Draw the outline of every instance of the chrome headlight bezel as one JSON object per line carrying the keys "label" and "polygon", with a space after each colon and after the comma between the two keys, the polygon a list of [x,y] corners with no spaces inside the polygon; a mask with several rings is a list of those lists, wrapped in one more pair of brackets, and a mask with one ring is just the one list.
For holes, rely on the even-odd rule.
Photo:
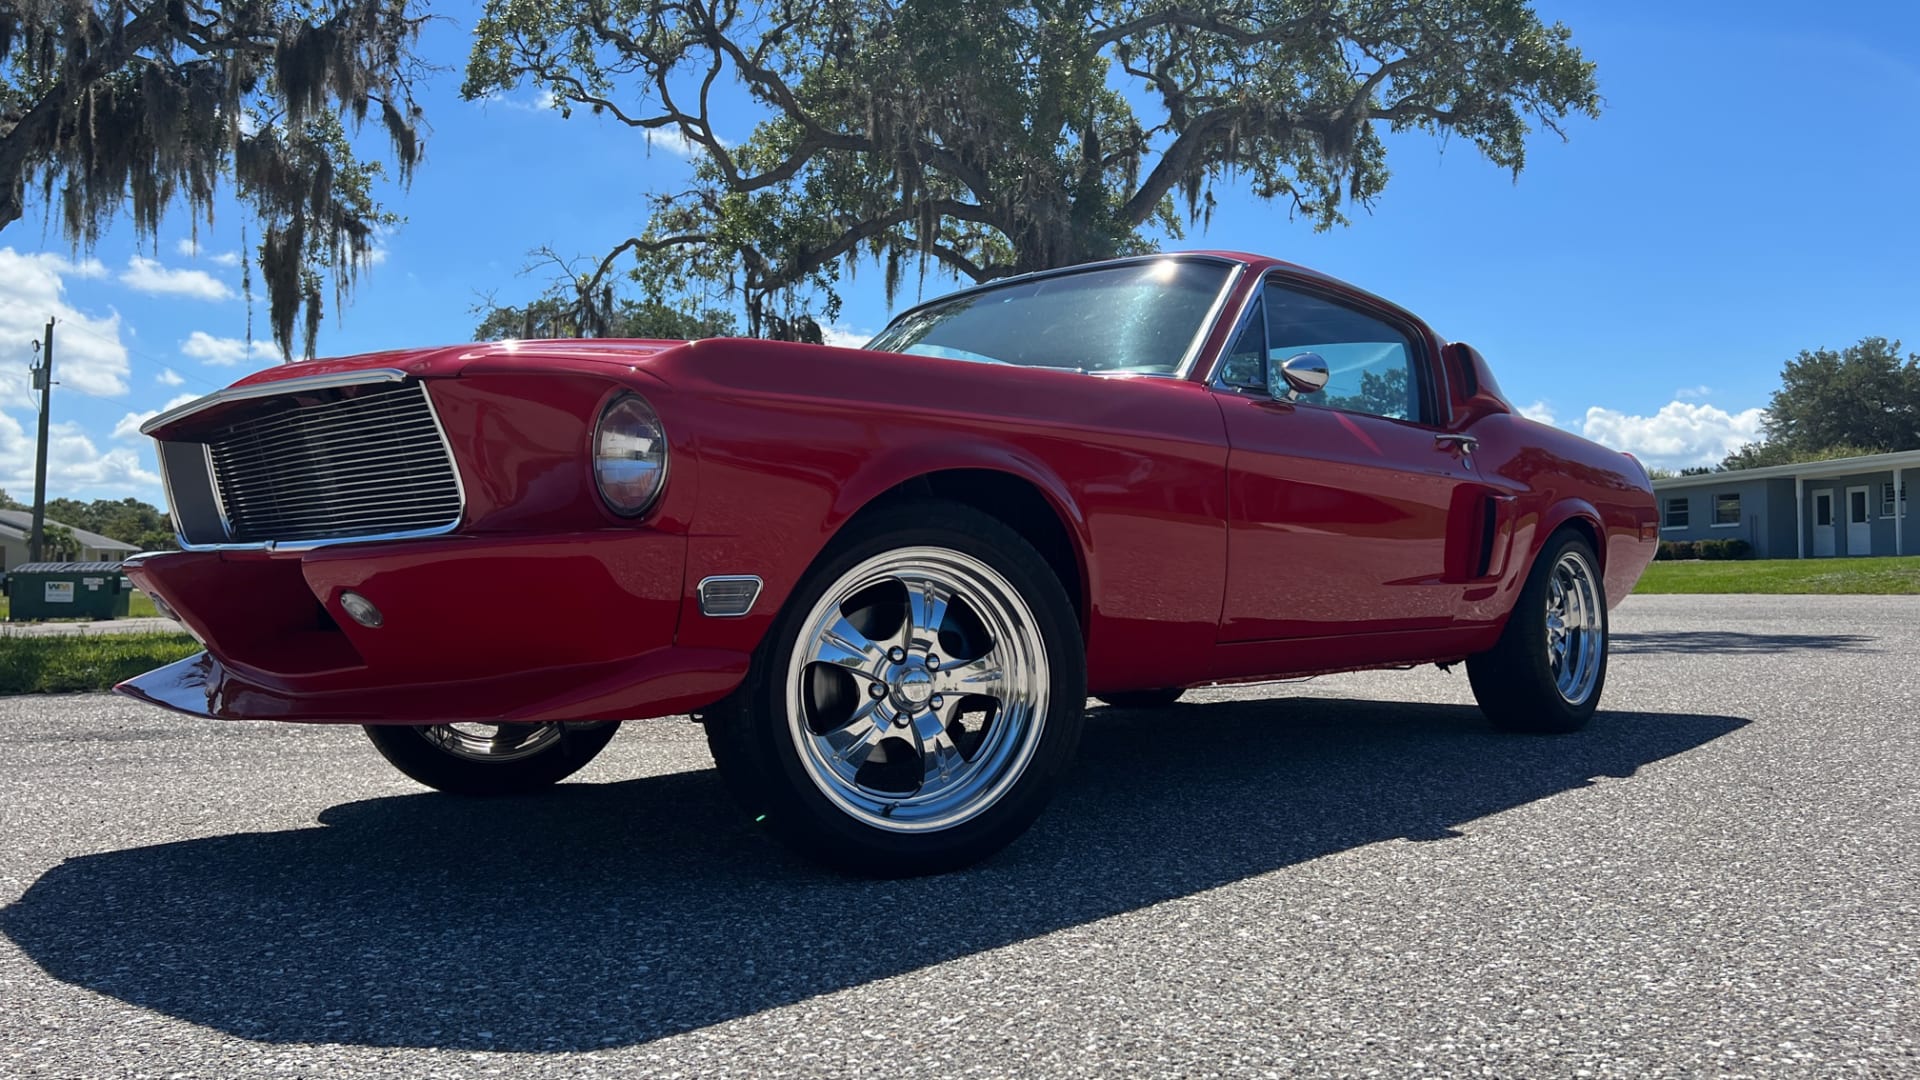
{"label": "chrome headlight bezel", "polygon": [[[649,402],[638,393],[627,391],[614,396],[603,408],[594,428],[590,464],[594,485],[604,506],[623,519],[642,516],[657,503],[666,480],[670,462],[669,440],[658,415]],[[624,440],[626,446],[611,446],[610,440]],[[621,471],[645,474],[621,476]],[[649,445],[641,449],[635,445],[643,441]]]}

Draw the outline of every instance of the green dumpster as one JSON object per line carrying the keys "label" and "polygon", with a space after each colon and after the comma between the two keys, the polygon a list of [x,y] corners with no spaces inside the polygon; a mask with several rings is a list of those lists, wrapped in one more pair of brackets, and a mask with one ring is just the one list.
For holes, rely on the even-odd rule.
{"label": "green dumpster", "polygon": [[10,601],[9,621],[81,618],[102,620],[128,616],[132,588],[116,562],[41,562],[23,564],[8,572],[4,588]]}

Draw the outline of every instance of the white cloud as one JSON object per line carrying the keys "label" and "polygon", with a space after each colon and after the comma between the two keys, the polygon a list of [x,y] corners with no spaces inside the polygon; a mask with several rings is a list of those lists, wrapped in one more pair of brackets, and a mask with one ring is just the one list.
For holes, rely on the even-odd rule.
{"label": "white cloud", "polygon": [[[59,384],[95,396],[112,396],[127,393],[128,356],[121,339],[122,327],[118,313],[103,318],[82,313],[65,300],[65,278],[103,278],[108,270],[95,259],[76,263],[50,253],[22,254],[10,247],[0,248],[0,341],[9,349],[42,339],[47,318],[56,319],[55,379]],[[0,365],[0,404],[32,406],[24,363]]]}
{"label": "white cloud", "polygon": [[139,429],[142,424],[163,412],[197,399],[201,395],[186,393],[170,399],[161,408],[139,412],[127,412],[114,428],[111,436],[116,439],[138,439],[143,437]]}
{"label": "white cloud", "polygon": [[155,377],[155,381],[165,386],[174,387],[182,385],[184,378],[170,368],[165,368]]}
{"label": "white cloud", "polygon": [[205,258],[210,262],[223,267],[234,267],[239,265],[240,259],[238,252],[221,252],[202,256],[202,250],[195,240],[188,238],[181,238],[176,241],[175,250],[179,255],[190,258]]}
{"label": "white cloud", "polygon": [[[101,452],[76,423],[55,423],[50,430],[48,465],[48,495],[68,497],[121,495],[130,494],[152,498],[161,481],[158,475],[145,466],[138,451],[120,446]],[[11,414],[0,412],[0,487],[13,492],[32,490],[35,444],[20,421]]]}
{"label": "white cloud", "polygon": [[660,149],[677,156],[685,158],[693,156],[702,149],[677,128],[662,128],[648,133],[647,139],[650,147]]}
{"label": "white cloud", "polygon": [[278,359],[278,354],[270,343],[256,339],[250,343],[243,339],[215,337],[203,331],[195,330],[180,346],[181,353],[209,365],[232,366],[250,358],[270,362]]}
{"label": "white cloud", "polygon": [[1712,395],[1712,387],[1704,385],[1698,385],[1692,387],[1682,388],[1675,391],[1675,399],[1683,401],[1704,399]]}
{"label": "white cloud", "polygon": [[1556,422],[1555,413],[1552,407],[1544,401],[1538,400],[1529,405],[1519,406],[1517,410],[1522,416],[1540,423],[1551,425]]}
{"label": "white cloud", "polygon": [[169,269],[156,260],[134,254],[129,258],[127,270],[121,273],[119,280],[134,290],[149,294],[175,296],[212,301],[227,300],[234,295],[233,290],[223,282],[204,271],[187,269]]}
{"label": "white cloud", "polygon": [[860,348],[873,338],[874,334],[870,331],[852,328],[843,323],[836,322],[822,328],[824,344],[848,348]]}
{"label": "white cloud", "polygon": [[1631,452],[1650,466],[1673,468],[1718,464],[1726,456],[1748,443],[1760,441],[1763,409],[1755,407],[1733,414],[1709,404],[1674,400],[1650,416],[1638,416],[1596,406],[1588,410],[1581,430],[1585,437],[1613,448]]}
{"label": "white cloud", "polygon": [[488,94],[478,99],[483,106],[501,106],[512,110],[526,112],[546,112],[554,109],[558,103],[558,99],[552,90],[543,88],[530,98],[514,97],[498,93]]}

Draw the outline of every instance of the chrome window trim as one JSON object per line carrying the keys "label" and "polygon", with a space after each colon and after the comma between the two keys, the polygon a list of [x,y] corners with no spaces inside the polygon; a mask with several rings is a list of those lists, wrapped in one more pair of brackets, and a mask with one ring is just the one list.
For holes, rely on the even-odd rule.
{"label": "chrome window trim", "polygon": [[[456,516],[447,524],[430,528],[288,541],[192,543],[179,533],[176,522],[176,539],[183,551],[278,551],[299,552],[343,544],[385,542],[441,536],[456,531],[464,521],[467,504],[467,494],[460,468],[429,386],[422,380],[421,392],[453,474],[459,506]],[[406,381],[406,374],[393,369],[375,369],[380,377],[318,385],[319,380],[335,378],[324,376],[263,385],[283,387],[292,382],[301,382],[304,390],[331,389],[377,382]],[[220,499],[218,479],[212,468],[209,449],[208,479],[221,506],[223,528],[232,534]],[[249,394],[227,400],[274,396],[269,394]]]}
{"label": "chrome window trim", "polygon": [[1189,378],[1217,324],[1222,311],[1249,265],[1246,261],[1208,252],[1168,252],[1103,260],[1032,272],[973,285],[907,308],[888,321],[869,343],[884,335],[892,326],[916,312],[974,294],[1012,285],[1089,271],[1168,260],[1215,263],[1230,269],[1198,331],[1174,371],[1166,373],[1152,372],[1088,372],[1093,374],[1182,379]]}
{"label": "chrome window trim", "polygon": [[230,387],[199,398],[157,415],[141,425],[140,433],[150,435],[160,428],[215,406],[232,402],[306,391],[333,389],[376,383],[405,381],[408,377],[407,372],[391,368],[375,368],[356,371],[297,377],[269,382]]}

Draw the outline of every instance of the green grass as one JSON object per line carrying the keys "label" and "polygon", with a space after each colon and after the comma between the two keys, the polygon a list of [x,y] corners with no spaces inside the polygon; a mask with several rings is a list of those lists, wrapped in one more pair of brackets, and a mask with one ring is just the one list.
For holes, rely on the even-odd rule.
{"label": "green grass", "polygon": [[[157,617],[158,613],[151,599],[143,593],[136,591],[130,596],[128,617]],[[10,609],[8,597],[0,596],[0,621],[8,618]]]}
{"label": "green grass", "polygon": [[1634,591],[1638,594],[1758,593],[1763,594],[1920,594],[1920,556],[1831,559],[1736,561],[1687,561],[1653,562]]}
{"label": "green grass", "polygon": [[200,646],[185,633],[88,634],[68,633],[38,636],[13,635],[0,626],[0,695],[109,690],[115,683],[199,652]]}

